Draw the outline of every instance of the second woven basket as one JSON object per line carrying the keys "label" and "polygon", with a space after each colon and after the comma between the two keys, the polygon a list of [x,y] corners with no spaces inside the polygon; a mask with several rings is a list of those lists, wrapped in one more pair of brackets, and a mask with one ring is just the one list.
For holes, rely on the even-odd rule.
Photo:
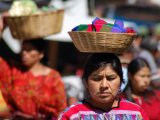
{"label": "second woven basket", "polygon": [[24,40],[38,38],[44,37],[49,35],[57,33],[61,31],[62,25],[63,20],[64,10],[54,10],[56,11],[52,11],[44,12],[36,14],[24,16],[6,16],[4,19],[5,21],[8,25],[11,31],[13,37],[17,39]]}

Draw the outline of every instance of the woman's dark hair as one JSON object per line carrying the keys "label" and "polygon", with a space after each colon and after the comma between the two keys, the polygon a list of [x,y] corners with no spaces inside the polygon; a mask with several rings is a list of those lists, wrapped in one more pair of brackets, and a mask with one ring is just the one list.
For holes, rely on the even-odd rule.
{"label": "woman's dark hair", "polygon": [[128,65],[128,73],[132,75],[133,76],[142,68],[144,67],[148,67],[150,70],[150,67],[146,60],[145,60],[142,58],[135,58],[137,59],[133,59]]}
{"label": "woman's dark hair", "polygon": [[[47,65],[48,63],[48,56],[47,58],[48,54],[47,56],[48,50],[48,42],[45,40],[41,38],[36,38],[38,39],[25,40],[23,41],[23,45],[28,44],[29,44],[34,47],[32,48],[38,50],[38,51],[43,53],[44,55],[44,56],[41,61],[43,64]],[[31,48],[27,48],[28,50]]]}
{"label": "woman's dark hair", "polygon": [[89,56],[85,64],[82,78],[84,80],[88,80],[88,77],[95,71],[102,67],[104,67],[109,64],[110,64],[115,72],[119,75],[121,82],[123,82],[123,75],[121,63],[119,59],[115,54],[111,53],[94,53],[90,55]]}
{"label": "woman's dark hair", "polygon": [[31,44],[34,48],[40,52],[44,52],[47,48],[46,45],[47,47],[47,42],[45,40],[41,39],[34,39],[30,40],[25,40],[24,39],[23,44]]}

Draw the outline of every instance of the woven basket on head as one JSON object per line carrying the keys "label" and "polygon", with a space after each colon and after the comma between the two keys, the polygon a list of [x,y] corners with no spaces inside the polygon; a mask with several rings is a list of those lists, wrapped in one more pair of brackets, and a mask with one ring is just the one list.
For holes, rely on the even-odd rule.
{"label": "woven basket on head", "polygon": [[24,40],[38,38],[44,37],[49,35],[57,33],[61,31],[62,25],[63,20],[64,10],[54,10],[56,11],[52,11],[44,12],[40,13],[26,16],[8,16],[4,18],[5,21],[8,25],[11,31],[13,37],[17,39]]}
{"label": "woven basket on head", "polygon": [[73,32],[68,32],[76,48],[81,52],[102,52],[115,53],[119,54],[122,53],[130,46],[136,35],[135,33],[120,33],[102,32],[93,32],[75,31],[71,31]]}

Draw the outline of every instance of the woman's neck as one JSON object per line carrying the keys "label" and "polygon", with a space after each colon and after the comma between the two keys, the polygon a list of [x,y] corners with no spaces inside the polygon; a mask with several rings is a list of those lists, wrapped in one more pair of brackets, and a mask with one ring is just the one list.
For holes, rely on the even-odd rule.
{"label": "woman's neck", "polygon": [[132,98],[141,98],[141,95],[132,93]]}
{"label": "woman's neck", "polygon": [[92,100],[88,100],[89,103],[95,108],[96,108],[100,109],[104,111],[108,111],[115,107],[118,107],[119,101],[120,100],[116,99],[115,100],[108,103],[100,103]]}
{"label": "woman's neck", "polygon": [[46,66],[39,62],[39,63],[34,64],[31,68],[30,66],[30,69],[27,70],[30,72],[35,76],[44,76],[48,75],[51,71],[52,69]]}
{"label": "woman's neck", "polygon": [[38,62],[34,64],[28,67],[27,67],[29,72],[30,71],[33,72],[31,71],[36,71],[43,68],[41,67],[43,66],[40,62]]}
{"label": "woman's neck", "polygon": [[29,73],[30,72],[35,76],[43,75],[45,72],[45,68],[43,64],[39,62],[35,64],[28,68]]}
{"label": "woman's neck", "polygon": [[138,97],[140,97],[144,95],[145,93],[146,92],[135,91],[137,90],[132,90],[132,95]]}

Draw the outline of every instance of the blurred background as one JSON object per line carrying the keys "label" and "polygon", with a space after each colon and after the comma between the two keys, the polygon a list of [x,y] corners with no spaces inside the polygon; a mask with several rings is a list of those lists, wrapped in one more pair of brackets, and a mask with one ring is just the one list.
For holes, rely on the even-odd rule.
{"label": "blurred background", "polygon": [[[46,48],[48,52],[47,60],[49,60],[48,65],[55,68],[65,75],[69,70],[78,70],[82,68],[83,64],[86,59],[87,54],[81,53],[75,48],[67,32],[71,30],[74,27],[80,24],[90,24],[96,16],[101,18],[109,22],[113,23],[115,19],[119,19],[124,21],[124,25],[127,26],[133,27],[136,31],[142,38],[140,45],[141,48],[146,50],[152,55],[157,68],[160,68],[160,4],[159,0],[35,0],[35,1],[39,7],[49,5],[47,6],[53,5],[57,8],[61,8],[65,10],[65,13],[63,22],[62,31],[55,35],[51,35],[45,38],[44,38],[48,43],[48,48]],[[18,59],[18,54],[20,50],[20,44],[17,40],[13,39],[7,30],[3,32],[2,37],[3,40],[0,41],[0,53],[4,56],[9,59],[11,58]],[[1,13],[7,11],[10,7],[13,1],[14,0],[0,0],[0,9]],[[127,57],[124,59],[128,59],[128,55]]]}

